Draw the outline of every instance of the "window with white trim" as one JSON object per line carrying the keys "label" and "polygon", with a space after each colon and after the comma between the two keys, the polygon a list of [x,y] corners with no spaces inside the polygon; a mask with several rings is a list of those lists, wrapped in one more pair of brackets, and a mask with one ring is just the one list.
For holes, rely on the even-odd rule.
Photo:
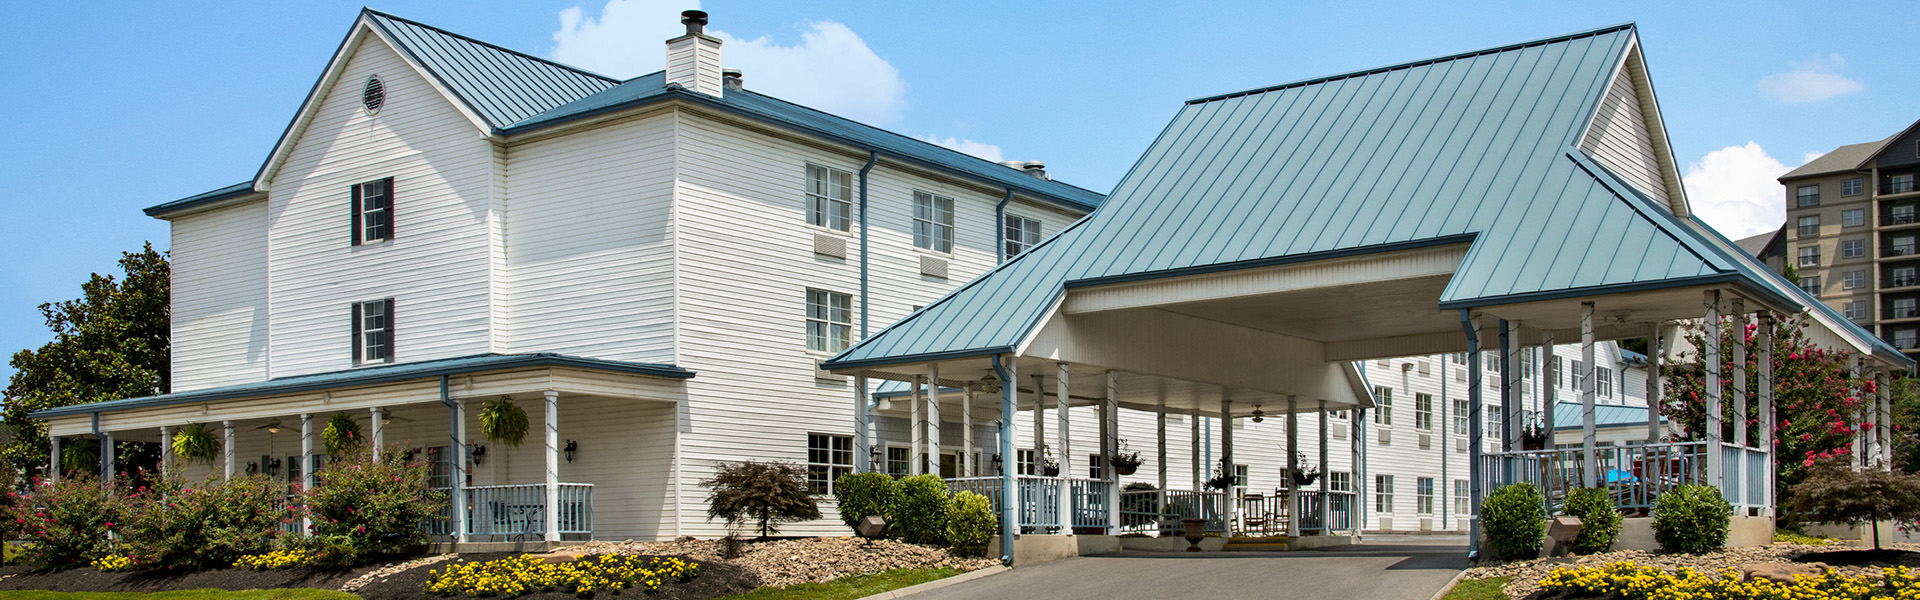
{"label": "window with white trim", "polygon": [[1428,477],[1417,477],[1416,482],[1416,513],[1422,515],[1431,515],[1434,511],[1434,478]]}
{"label": "window with white trim", "polygon": [[853,175],[847,171],[811,164],[806,165],[808,179],[806,193],[808,202],[809,224],[841,231],[850,231],[852,203]]}
{"label": "window with white trim", "polygon": [[886,450],[886,462],[885,466],[887,474],[896,477],[904,477],[910,473],[910,448],[898,446],[889,446]]}
{"label": "window with white trim", "polygon": [[1596,367],[1595,379],[1596,387],[1596,394],[1600,397],[1611,397],[1613,392],[1613,369],[1606,367]]}
{"label": "window with white trim", "polygon": [[1394,475],[1375,475],[1375,513],[1388,514],[1393,513],[1394,497]]}
{"label": "window with white trim", "polygon": [[1004,256],[1010,258],[1023,252],[1038,244],[1041,239],[1041,226],[1038,220],[1008,213],[1004,218]]}
{"label": "window with white trim", "polygon": [[393,177],[378,180],[356,184],[351,187],[351,211],[352,245],[359,245],[393,238]]}
{"label": "window with white trim", "polygon": [[1019,449],[1017,452],[1018,461],[1017,470],[1019,475],[1039,475],[1037,456],[1035,451],[1031,449]]}
{"label": "window with white trim", "polygon": [[1373,391],[1377,405],[1374,415],[1374,421],[1376,425],[1392,426],[1392,389],[1384,386],[1374,386]]}
{"label": "window with white trim", "polygon": [[1470,416],[1470,404],[1467,400],[1461,399],[1455,399],[1451,401],[1452,409],[1452,426],[1455,433],[1466,433],[1470,426],[1469,418]]}
{"label": "window with white trim", "polygon": [[1867,303],[1864,301],[1849,301],[1843,304],[1843,309],[1845,317],[1850,320],[1864,320],[1867,316]]}
{"label": "window with white trim", "polygon": [[1353,481],[1351,472],[1343,471],[1328,472],[1328,479],[1329,491],[1336,492],[1353,492]]}
{"label": "window with white trim", "polygon": [[851,298],[849,294],[810,288],[806,290],[808,350],[836,353],[846,349],[850,345],[851,331]]}
{"label": "window with white trim", "polygon": [[1424,431],[1433,429],[1433,396],[1425,393],[1416,393],[1414,410],[1415,428]]}
{"label": "window with white trim", "polygon": [[853,442],[851,436],[808,433],[807,479],[811,490],[816,495],[832,495],[833,486],[839,477],[853,472]]}
{"label": "window with white trim", "polygon": [[389,363],[394,362],[394,351],[393,322],[394,302],[392,298],[379,300],[353,303],[351,307],[353,360],[354,364]]}
{"label": "window with white trim", "polygon": [[952,251],[954,224],[954,198],[936,195],[926,192],[914,191],[914,243],[916,247],[948,254]]}
{"label": "window with white trim", "polygon": [[1469,481],[1465,479],[1455,479],[1453,483],[1454,492],[1454,513],[1462,515],[1469,514],[1470,506],[1469,489],[1470,491]]}
{"label": "window with white trim", "polygon": [[1811,276],[1809,277],[1801,277],[1798,283],[1800,288],[1811,294],[1817,295],[1821,293],[1821,278],[1817,276]]}

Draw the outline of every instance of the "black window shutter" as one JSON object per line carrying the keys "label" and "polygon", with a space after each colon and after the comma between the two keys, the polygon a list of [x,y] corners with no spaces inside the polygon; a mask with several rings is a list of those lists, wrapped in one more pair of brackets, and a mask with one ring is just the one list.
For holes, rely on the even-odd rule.
{"label": "black window shutter", "polygon": [[385,362],[392,363],[395,359],[396,323],[394,310],[395,306],[394,298],[387,298],[384,302],[385,306],[386,322],[385,338],[386,345]]}
{"label": "black window shutter", "polygon": [[395,194],[394,179],[390,177],[384,179],[385,203],[383,214],[385,239],[393,239],[395,235],[395,204],[394,200]]}
{"label": "black window shutter", "polygon": [[350,304],[351,332],[352,362],[357,365],[362,361],[362,329],[361,306],[358,302]]}
{"label": "black window shutter", "polygon": [[358,184],[350,186],[351,197],[350,208],[350,233],[352,245],[360,245],[361,241],[362,218],[361,203],[361,188]]}

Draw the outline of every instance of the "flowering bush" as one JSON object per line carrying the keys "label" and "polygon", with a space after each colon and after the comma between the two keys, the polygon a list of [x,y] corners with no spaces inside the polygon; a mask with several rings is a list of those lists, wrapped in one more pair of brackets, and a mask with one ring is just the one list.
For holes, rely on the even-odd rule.
{"label": "flowering bush", "polygon": [[212,477],[192,486],[173,479],[133,490],[129,496],[129,514],[119,540],[125,552],[139,564],[148,568],[190,571],[226,567],[242,556],[269,551],[279,527],[295,517],[287,502],[289,486],[260,475],[223,480]]}
{"label": "flowering bush", "polygon": [[276,570],[309,564],[314,557],[311,553],[299,550],[276,550],[265,553],[245,555],[235,560],[231,565],[236,568],[262,571],[267,570]]}
{"label": "flowering bush", "polygon": [[48,568],[59,569],[83,566],[108,555],[110,548],[108,533],[118,527],[128,512],[124,496],[116,490],[108,489],[90,475],[77,474],[50,484],[35,480],[24,493],[10,493],[13,503],[10,516],[25,538],[33,543],[26,547],[26,558]]}
{"label": "flowering bush", "polygon": [[1909,599],[1920,597],[1920,588],[1912,571],[1905,567],[1884,568],[1880,575],[1845,576],[1829,569],[1819,576],[1799,576],[1791,583],[1780,583],[1765,579],[1744,580],[1739,570],[1728,569],[1716,575],[1702,573],[1686,568],[1673,572],[1623,561],[1599,566],[1560,569],[1552,572],[1539,583],[1546,596],[1601,597],[1629,600],[1863,600],[1875,598]]}
{"label": "flowering bush", "polygon": [[409,460],[393,454],[374,462],[365,450],[332,462],[314,475],[324,483],[306,493],[305,503],[312,522],[312,541],[320,543],[317,552],[324,559],[315,562],[344,566],[378,555],[404,552],[408,547],[427,543],[428,539],[421,523],[440,517],[449,500],[444,493],[428,487],[429,468],[421,456]]}
{"label": "flowering bush", "polygon": [[613,554],[590,555],[567,563],[546,563],[526,555],[491,561],[455,564],[444,570],[431,570],[423,590],[436,595],[499,596],[509,597],[531,593],[555,591],[573,593],[585,598],[600,592],[618,593],[628,588],[650,593],[667,583],[689,581],[698,575],[699,564],[675,557],[651,557]]}

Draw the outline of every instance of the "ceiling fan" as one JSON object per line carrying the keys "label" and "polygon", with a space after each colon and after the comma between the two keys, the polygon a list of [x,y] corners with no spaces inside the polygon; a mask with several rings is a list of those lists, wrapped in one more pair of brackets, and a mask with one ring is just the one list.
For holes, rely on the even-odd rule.
{"label": "ceiling fan", "polygon": [[258,427],[254,428],[254,430],[266,430],[270,434],[276,434],[281,432],[283,428],[280,419],[273,419]]}

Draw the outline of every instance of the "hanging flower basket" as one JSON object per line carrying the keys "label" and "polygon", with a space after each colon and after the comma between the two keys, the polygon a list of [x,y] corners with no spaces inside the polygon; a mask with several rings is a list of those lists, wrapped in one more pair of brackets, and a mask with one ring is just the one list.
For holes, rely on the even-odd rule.
{"label": "hanging flower basket", "polygon": [[478,413],[482,433],[488,440],[514,447],[520,446],[530,428],[530,421],[525,411],[505,395],[496,399],[487,401]]}
{"label": "hanging flower basket", "polygon": [[1143,463],[1138,452],[1128,452],[1127,441],[1123,439],[1118,441],[1116,452],[1107,459],[1113,467],[1116,474],[1122,476],[1129,476],[1134,474]]}
{"label": "hanging flower basket", "polygon": [[343,457],[351,454],[360,444],[363,438],[358,424],[349,414],[343,411],[332,415],[322,433],[322,440],[329,455],[336,458]]}
{"label": "hanging flower basket", "polygon": [[193,423],[174,433],[171,443],[173,454],[177,457],[191,462],[210,463],[221,454],[221,443],[204,424]]}
{"label": "hanging flower basket", "polygon": [[1060,475],[1061,470],[1058,462],[1052,456],[1050,448],[1043,448],[1043,455],[1040,460],[1040,466],[1042,474],[1047,477],[1056,477]]}

